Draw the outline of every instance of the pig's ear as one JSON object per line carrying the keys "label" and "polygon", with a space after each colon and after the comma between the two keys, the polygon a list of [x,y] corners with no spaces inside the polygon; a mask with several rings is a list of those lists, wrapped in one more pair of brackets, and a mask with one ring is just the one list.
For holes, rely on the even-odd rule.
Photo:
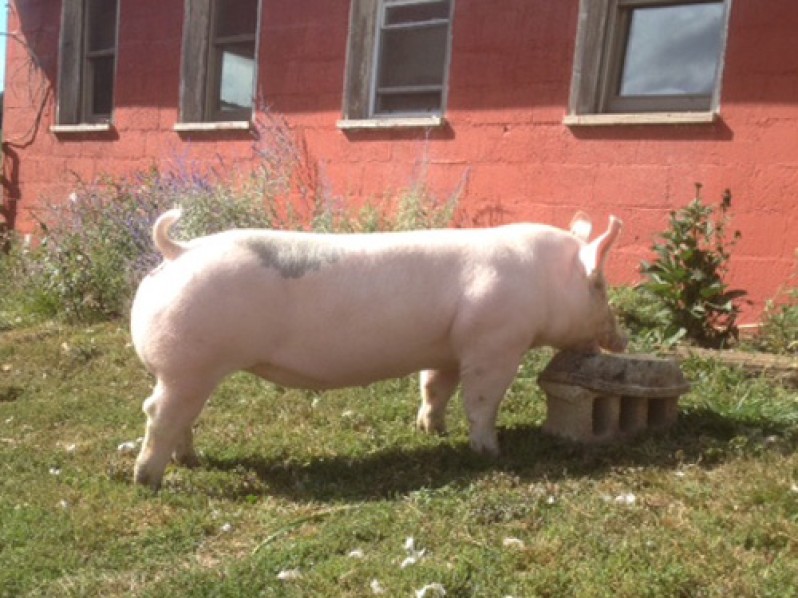
{"label": "pig's ear", "polygon": [[579,210],[574,216],[570,224],[570,232],[580,240],[586,243],[588,240],[592,231],[592,222],[589,216],[585,213]]}
{"label": "pig's ear", "polygon": [[580,252],[580,258],[584,265],[589,276],[597,272],[603,272],[604,266],[610,249],[617,238],[623,226],[622,221],[614,216],[610,216],[608,229],[602,235],[598,237],[592,242],[584,246]]}

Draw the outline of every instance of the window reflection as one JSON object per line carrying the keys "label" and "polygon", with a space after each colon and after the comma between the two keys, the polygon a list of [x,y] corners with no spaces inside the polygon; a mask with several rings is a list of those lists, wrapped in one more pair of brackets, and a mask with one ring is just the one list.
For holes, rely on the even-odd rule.
{"label": "window reflection", "polygon": [[720,58],[724,15],[723,3],[710,3],[634,9],[632,13],[620,84],[620,96],[707,95],[712,94]]}
{"label": "window reflection", "polygon": [[220,97],[221,101],[221,111],[231,110],[246,109],[252,105],[252,83],[254,75],[254,49],[252,44],[241,44],[237,46],[228,46],[222,56]]}
{"label": "window reflection", "polygon": [[214,24],[212,29],[210,86],[206,119],[212,120],[248,120],[251,116],[253,101],[253,87],[256,71],[256,37],[258,17],[258,0],[214,0]]}

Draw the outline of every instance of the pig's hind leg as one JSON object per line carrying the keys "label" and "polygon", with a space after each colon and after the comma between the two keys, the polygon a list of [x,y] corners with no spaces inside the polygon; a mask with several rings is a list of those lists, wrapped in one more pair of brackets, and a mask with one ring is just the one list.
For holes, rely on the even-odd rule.
{"label": "pig's hind leg", "polygon": [[417,415],[417,427],[425,432],[441,434],[445,433],[445,413],[447,405],[457,386],[460,378],[458,370],[425,370],[420,373],[420,387],[422,402]]}
{"label": "pig's hind leg", "polygon": [[186,465],[194,465],[198,461],[193,446],[193,436],[192,427],[216,384],[215,382],[202,385],[194,383],[187,385],[175,383],[166,383],[160,378],[151,396],[144,402],[143,410],[147,416],[146,431],[141,451],[136,461],[134,476],[134,482],[159,489],[166,466],[173,455],[178,463]]}

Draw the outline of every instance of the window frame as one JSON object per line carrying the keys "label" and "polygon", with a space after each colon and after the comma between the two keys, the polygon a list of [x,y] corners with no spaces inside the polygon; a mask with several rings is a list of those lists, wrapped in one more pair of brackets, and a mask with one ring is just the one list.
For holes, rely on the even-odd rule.
{"label": "window frame", "polygon": [[[179,131],[197,130],[242,129],[241,123],[251,123],[255,113],[255,96],[258,84],[262,10],[264,0],[257,0],[256,33],[218,38],[216,34],[218,0],[186,0],[184,4],[184,23],[181,64],[180,95],[180,110],[179,121],[174,128]],[[215,46],[220,45],[219,39],[223,39],[225,44],[239,41],[254,42],[254,64],[251,93],[252,103],[250,107],[234,111],[225,111],[217,108],[220,92],[221,66],[216,58]]]}
{"label": "window frame", "polygon": [[[722,77],[724,68],[732,0],[580,0],[578,27],[567,124],[593,124],[637,122],[671,122],[683,123],[689,119],[687,115],[694,115],[694,122],[707,122],[707,114],[715,115],[719,112]],[[712,92],[706,95],[669,95],[620,97],[617,93],[623,66],[632,12],[638,8],[675,6],[694,4],[722,4],[724,12],[718,61]],[[630,119],[630,115],[639,115],[639,119]]]}
{"label": "window frame", "polygon": [[[447,109],[455,7],[456,0],[449,0],[449,18],[437,20],[447,24],[445,55],[441,85],[434,90],[442,95],[438,110],[428,111],[383,112],[377,110],[380,54],[382,50],[382,37],[387,6],[425,4],[436,0],[396,0],[392,2],[385,0],[352,0],[351,4],[346,59],[342,119],[337,125],[344,129],[396,127],[441,126]],[[416,86],[405,86],[409,89]]]}
{"label": "window frame", "polygon": [[[113,121],[116,92],[116,80],[119,42],[120,0],[113,0],[116,4],[114,28],[114,42],[112,48],[93,51],[89,50],[89,38],[90,34],[88,0],[62,2],[61,28],[59,43],[59,63],[58,98],[56,110],[56,130],[59,126],[65,130],[76,127],[108,127]],[[111,109],[109,114],[94,112],[93,100],[94,92],[93,62],[99,58],[104,58],[113,57],[113,72],[111,78]]]}
{"label": "window frame", "polygon": [[[451,58],[452,21],[454,5],[454,0],[449,0],[449,13],[446,19],[440,18],[412,25],[390,25],[386,23],[388,8],[398,6],[408,6],[431,3],[441,0],[379,0],[378,19],[375,32],[372,84],[370,85],[369,114],[370,118],[398,118],[409,117],[442,116],[446,107],[449,71]],[[408,30],[437,27],[446,24],[446,43],[442,76],[440,85],[394,86],[380,89],[379,85],[380,77],[380,60],[383,49],[383,38],[385,31],[403,29]],[[380,95],[401,94],[403,89],[407,93],[430,91],[441,94],[440,106],[438,110],[428,111],[385,112],[377,110]]]}

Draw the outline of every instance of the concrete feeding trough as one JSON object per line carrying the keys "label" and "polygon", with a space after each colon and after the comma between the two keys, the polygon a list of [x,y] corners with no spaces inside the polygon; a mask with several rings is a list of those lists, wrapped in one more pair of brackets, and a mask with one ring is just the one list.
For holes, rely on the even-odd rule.
{"label": "concrete feeding trough", "polygon": [[662,430],[674,424],[677,418],[679,397],[690,389],[676,361],[645,355],[586,354],[564,351],[557,354],[537,378],[547,397],[547,418],[543,427],[544,432],[584,443],[595,443],[622,440],[649,430]]}

